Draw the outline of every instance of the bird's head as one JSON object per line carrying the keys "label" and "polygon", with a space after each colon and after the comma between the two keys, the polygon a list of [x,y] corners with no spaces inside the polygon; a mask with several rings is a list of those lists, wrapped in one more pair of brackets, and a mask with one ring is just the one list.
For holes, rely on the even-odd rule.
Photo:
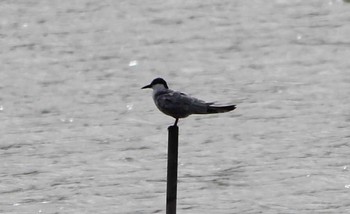
{"label": "bird's head", "polygon": [[150,88],[155,89],[168,89],[168,88],[167,84],[165,80],[161,78],[157,78],[155,79],[151,82],[152,83],[141,88],[142,89]]}

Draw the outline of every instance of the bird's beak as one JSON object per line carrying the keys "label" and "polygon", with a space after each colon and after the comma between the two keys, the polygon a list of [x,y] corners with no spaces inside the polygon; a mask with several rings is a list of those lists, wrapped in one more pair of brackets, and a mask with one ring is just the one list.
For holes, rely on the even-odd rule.
{"label": "bird's beak", "polygon": [[151,85],[147,85],[143,87],[140,89],[152,88],[152,86]]}

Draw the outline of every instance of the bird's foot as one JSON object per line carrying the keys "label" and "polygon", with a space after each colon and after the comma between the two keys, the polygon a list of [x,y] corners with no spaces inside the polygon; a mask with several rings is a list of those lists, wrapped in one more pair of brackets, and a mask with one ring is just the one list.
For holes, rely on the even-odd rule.
{"label": "bird's foot", "polygon": [[178,120],[178,119],[177,117],[173,126],[177,126]]}

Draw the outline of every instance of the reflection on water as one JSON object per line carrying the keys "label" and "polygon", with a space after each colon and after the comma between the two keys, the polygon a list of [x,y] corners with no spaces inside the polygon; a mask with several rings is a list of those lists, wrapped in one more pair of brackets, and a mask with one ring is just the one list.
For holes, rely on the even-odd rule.
{"label": "reflection on water", "polygon": [[349,5],[345,1],[289,1],[278,0],[267,3],[260,1],[231,1],[151,2],[144,4],[120,1],[78,1],[67,4],[61,1],[4,2],[0,9],[3,19],[0,23],[2,30],[0,104],[1,128],[0,157],[0,213],[165,213],[165,191],[167,126],[173,123],[172,119],[161,114],[154,106],[150,93],[139,89],[159,75],[167,80],[171,88],[189,93],[205,100],[234,102],[239,106],[234,112],[222,115],[192,116],[180,122],[178,208],[180,213],[348,213],[350,208],[347,204],[350,183],[349,156],[350,86],[349,63]]}

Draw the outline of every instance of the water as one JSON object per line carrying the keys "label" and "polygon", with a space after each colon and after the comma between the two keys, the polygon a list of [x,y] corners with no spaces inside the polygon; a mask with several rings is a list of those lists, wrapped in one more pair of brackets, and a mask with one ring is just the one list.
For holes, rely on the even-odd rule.
{"label": "water", "polygon": [[206,116],[192,116],[180,122],[178,213],[350,213],[350,175],[349,148],[350,110],[350,36],[350,4],[337,0],[284,1],[148,1],[75,1],[3,1],[0,8],[1,19],[0,124],[0,213],[28,213],[165,213],[167,127],[174,122],[172,118],[162,115],[152,103],[150,91],[139,90],[154,78],[160,76],[166,79],[171,88],[184,91],[203,99],[237,103],[238,109],[231,113]]}

